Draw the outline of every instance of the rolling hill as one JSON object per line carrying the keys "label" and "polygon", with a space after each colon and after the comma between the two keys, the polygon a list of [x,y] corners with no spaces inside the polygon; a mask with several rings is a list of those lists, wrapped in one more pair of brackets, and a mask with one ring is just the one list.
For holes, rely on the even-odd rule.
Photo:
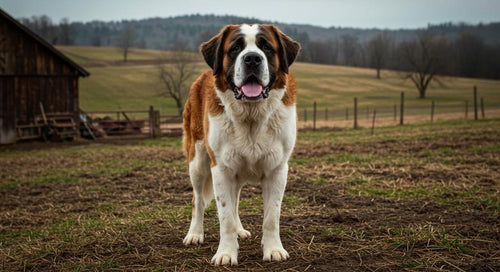
{"label": "rolling hill", "polygon": [[[485,98],[486,107],[500,108],[500,81],[480,79],[449,77],[441,77],[439,82],[432,83],[428,91],[428,97],[422,100],[418,98],[418,93],[410,80],[403,80],[400,73],[386,70],[382,71],[382,80],[377,80],[373,69],[303,63],[292,64],[291,71],[296,77],[299,86],[298,105],[299,110],[310,109],[316,100],[319,108],[327,108],[332,111],[341,111],[352,104],[353,98],[358,97],[360,108],[371,108],[390,107],[399,101],[400,92],[405,92],[407,105],[416,107],[423,106],[427,107],[432,99],[441,105],[463,103],[467,100],[471,103],[472,99],[472,87],[476,85],[480,96]],[[160,96],[161,86],[158,77],[158,69],[157,64],[159,56],[173,54],[167,51],[132,49],[129,55],[129,62],[123,63],[120,49],[109,47],[81,47],[59,46],[58,49],[83,66],[92,74],[88,77],[80,80],[80,107],[85,110],[145,110],[151,105],[161,110],[163,114],[176,114],[176,109],[173,100],[168,97]],[[200,59],[196,64],[196,68],[200,73],[209,67]]]}

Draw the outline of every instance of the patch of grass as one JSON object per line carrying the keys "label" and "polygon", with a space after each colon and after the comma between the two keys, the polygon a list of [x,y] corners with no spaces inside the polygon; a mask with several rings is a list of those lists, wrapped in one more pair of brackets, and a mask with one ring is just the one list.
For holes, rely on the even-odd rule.
{"label": "patch of grass", "polygon": [[205,215],[212,216],[216,216],[217,214],[217,207],[215,201],[212,201],[205,210]]}
{"label": "patch of grass", "polygon": [[76,177],[63,175],[64,176],[49,176],[41,177],[41,178],[30,183],[30,185],[44,184],[47,183],[76,183],[80,180]]}
{"label": "patch of grass", "polygon": [[[177,207],[173,207],[169,206],[165,207],[161,207],[162,218],[167,221],[173,223],[174,223],[187,220],[191,218],[192,210],[192,209],[191,205],[183,205],[185,206]],[[150,213],[151,215],[156,213]]]}
{"label": "patch of grass", "polygon": [[484,197],[477,197],[475,200],[476,203],[482,207],[483,207],[486,209],[490,209],[494,210],[497,214],[500,213],[500,201],[498,198],[490,197],[486,197],[482,196]]}
{"label": "patch of grass", "polygon": [[24,186],[34,186],[43,184],[60,183],[78,183],[79,181],[78,177],[71,176],[67,175],[60,175],[58,176],[42,176],[32,179],[20,179],[16,181],[6,182],[0,183],[0,189],[4,189],[13,188]]}
{"label": "patch of grass", "polygon": [[398,248],[407,251],[411,251],[416,247],[420,247],[421,245],[425,245],[429,248],[452,250],[458,250],[467,253],[471,253],[471,250],[467,248],[463,241],[460,239],[455,237],[451,238],[448,231],[441,227],[425,224],[427,225],[411,225],[395,228],[387,227],[387,232],[390,233],[389,239],[390,243],[390,248]]}
{"label": "patch of grass", "polygon": [[263,200],[261,196],[257,197],[247,198],[241,198],[239,203],[239,207],[240,211],[243,211],[253,213],[262,214],[263,212]]}
{"label": "patch of grass", "polygon": [[92,169],[91,174],[102,174],[107,175],[122,174],[133,173],[137,169],[145,167],[148,168],[157,168],[168,167],[169,165],[160,161],[150,160],[152,161],[131,159],[127,160],[116,159],[94,163],[91,167]]}
{"label": "patch of grass", "polygon": [[133,168],[129,166],[125,166],[123,161],[119,160],[111,160],[109,161],[105,161],[100,163],[95,167],[91,173],[94,174],[122,174],[130,172]]}
{"label": "patch of grass", "polygon": [[329,236],[336,235],[340,235],[344,234],[346,230],[342,225],[337,225],[339,226],[329,227],[321,227],[316,230],[321,233]]}
{"label": "patch of grass", "polygon": [[[364,196],[362,195],[390,198],[406,201],[410,200],[425,199],[430,200],[441,205],[449,206],[454,209],[462,209],[471,201],[486,209],[492,210],[498,213],[500,206],[498,198],[485,196],[486,192],[480,192],[480,188],[474,187],[467,189],[452,188],[436,185],[432,185],[428,187],[424,187],[414,186],[406,188],[397,185],[397,181],[383,185],[383,186],[372,181],[366,181],[359,183],[347,183],[352,186],[353,186],[346,191],[350,194]],[[387,185],[392,185],[391,187],[387,187]]]}
{"label": "patch of grass", "polygon": [[151,147],[170,147],[178,149],[181,149],[182,145],[182,138],[172,137],[165,137],[161,138],[147,139],[140,142],[140,145]]}
{"label": "patch of grass", "polygon": [[303,199],[300,197],[295,195],[285,194],[283,197],[283,201],[282,201],[284,206],[287,207],[285,206],[293,207],[303,203]]}
{"label": "patch of grass", "polygon": [[365,163],[373,161],[375,159],[375,155],[371,154],[359,154],[343,153],[339,153],[327,157],[327,161],[330,163]]}
{"label": "patch of grass", "polygon": [[45,233],[41,230],[34,229],[30,229],[28,230],[9,230],[0,232],[0,248],[5,248],[9,246],[11,246],[15,244],[23,243],[26,241],[30,241],[34,240],[43,239],[47,237]]}
{"label": "patch of grass", "polygon": [[345,182],[349,185],[357,185],[364,184],[369,182],[369,180],[362,178],[355,178],[351,180],[346,181],[348,182]]}
{"label": "patch of grass", "polygon": [[306,165],[312,163],[312,161],[315,159],[311,158],[296,158],[292,157],[289,161],[289,165],[292,166]]}
{"label": "patch of grass", "polygon": [[123,269],[124,267],[119,265],[116,261],[105,261],[95,264],[76,264],[78,265],[74,268],[75,270],[76,271],[97,271],[110,270]]}
{"label": "patch of grass", "polygon": [[307,181],[312,183],[315,184],[324,184],[328,182],[328,180],[324,178],[318,177],[314,177],[316,178],[311,178],[307,179]]}
{"label": "patch of grass", "polygon": [[442,161],[442,163],[448,165],[452,165],[465,164],[466,162],[465,158],[448,158],[450,159],[446,159]]}
{"label": "patch of grass", "polygon": [[500,151],[500,146],[499,144],[495,144],[490,146],[470,147],[468,150],[469,151],[476,154],[480,154],[485,152]]}

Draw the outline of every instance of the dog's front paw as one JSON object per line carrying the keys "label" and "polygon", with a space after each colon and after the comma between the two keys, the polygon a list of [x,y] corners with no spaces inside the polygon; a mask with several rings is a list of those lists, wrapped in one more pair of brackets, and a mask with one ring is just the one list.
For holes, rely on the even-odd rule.
{"label": "dog's front paw", "polygon": [[264,253],[263,260],[266,261],[283,261],[289,258],[289,253],[282,247],[275,247],[277,248],[272,248],[268,249],[264,248]]}
{"label": "dog's front paw", "polygon": [[245,239],[251,237],[251,233],[248,231],[244,229],[241,229],[237,231],[238,237],[241,239]]}
{"label": "dog's front paw", "polygon": [[212,264],[216,266],[223,265],[236,265],[238,264],[237,259],[237,252],[219,252],[219,249],[216,254],[213,257],[211,261]]}
{"label": "dog's front paw", "polygon": [[194,234],[196,233],[188,233],[184,239],[183,242],[183,244],[187,246],[190,245],[198,245],[203,243],[204,241],[204,235],[203,233],[199,234],[201,233]]}

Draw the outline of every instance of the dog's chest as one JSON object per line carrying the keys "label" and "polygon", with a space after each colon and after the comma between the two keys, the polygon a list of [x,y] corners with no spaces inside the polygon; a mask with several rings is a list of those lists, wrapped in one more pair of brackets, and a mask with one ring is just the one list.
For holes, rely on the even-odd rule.
{"label": "dog's chest", "polygon": [[295,140],[295,107],[283,107],[276,111],[267,118],[259,121],[252,120],[236,121],[226,114],[222,114],[216,117],[210,117],[210,122],[208,140],[211,148],[218,163],[241,174],[260,176],[266,172],[274,169],[281,164],[287,161],[293,148]]}

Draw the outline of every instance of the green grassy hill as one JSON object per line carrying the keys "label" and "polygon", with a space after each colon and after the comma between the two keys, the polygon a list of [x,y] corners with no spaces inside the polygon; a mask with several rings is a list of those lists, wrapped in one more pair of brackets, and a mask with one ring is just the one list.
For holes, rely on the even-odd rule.
{"label": "green grassy hill", "polygon": [[[313,102],[317,101],[319,109],[326,108],[332,111],[340,111],[352,106],[354,97],[358,97],[360,108],[392,107],[395,103],[399,103],[400,92],[405,91],[406,103],[409,107],[428,106],[431,100],[436,101],[437,105],[463,103],[467,100],[472,104],[472,89],[475,84],[478,88],[479,97],[484,97],[487,108],[500,107],[500,81],[490,80],[448,77],[440,77],[440,83],[433,82],[429,88],[426,100],[419,99],[417,91],[411,81],[402,79],[401,74],[393,71],[383,71],[381,80],[376,79],[374,70],[370,69],[323,65],[304,63],[294,63],[291,70],[296,77],[299,86],[298,105],[299,110],[311,109]],[[84,66],[92,74],[88,77],[80,80],[80,107],[85,110],[146,110],[151,104],[166,114],[175,114],[176,110],[172,98],[159,96],[161,85],[158,79],[158,69],[155,63],[161,56],[169,56],[172,52],[154,50],[132,49],[129,54],[129,62],[123,63],[122,51],[118,48],[100,47],[57,47],[78,63]],[[196,65],[200,73],[209,68],[201,59]]]}
{"label": "green grassy hill", "polygon": [[[123,49],[114,47],[102,47],[80,46],[57,46],[58,49],[80,65],[92,67],[99,66],[109,66],[120,65],[123,60]],[[129,50],[127,58],[133,65],[137,61],[155,61],[161,58],[169,57],[173,52],[169,51],[138,49],[133,48]]]}

